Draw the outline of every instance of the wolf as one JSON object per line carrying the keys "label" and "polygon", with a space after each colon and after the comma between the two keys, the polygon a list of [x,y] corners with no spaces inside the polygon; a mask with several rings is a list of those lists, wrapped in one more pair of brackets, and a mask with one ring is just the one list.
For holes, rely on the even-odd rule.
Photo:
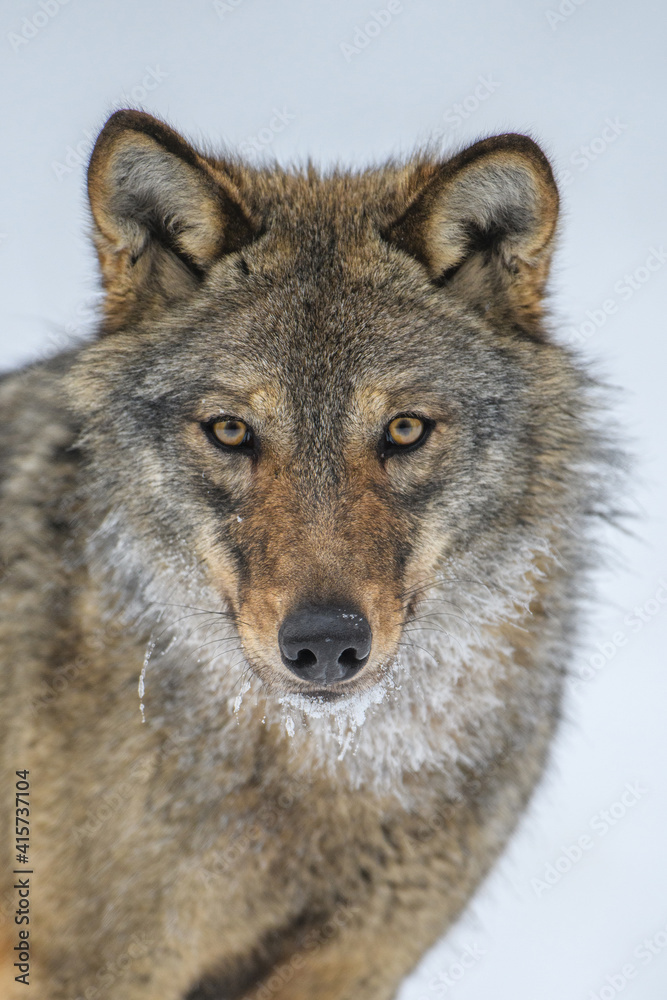
{"label": "wolf", "polygon": [[[5,996],[20,996],[28,975],[35,1000],[389,1000],[419,959],[456,919],[510,837],[548,760],[596,546],[596,525],[607,511],[609,452],[601,430],[596,386],[575,356],[551,335],[544,301],[558,218],[558,191],[548,160],[533,139],[512,133],[485,138],[449,157],[427,148],[407,160],[356,170],[248,165],[233,154],[211,155],[144,111],[120,110],[110,118],[97,139],[87,172],[92,224],[104,292],[103,312],[93,338],[2,379],[1,617],[4,870],[1,932]],[[28,781],[31,805],[15,828],[13,802]],[[30,870],[32,898],[19,906],[16,883]]]}

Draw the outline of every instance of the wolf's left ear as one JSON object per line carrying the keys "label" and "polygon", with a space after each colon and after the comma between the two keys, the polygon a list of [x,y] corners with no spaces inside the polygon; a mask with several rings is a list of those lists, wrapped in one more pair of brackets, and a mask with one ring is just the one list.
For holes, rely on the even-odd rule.
{"label": "wolf's left ear", "polygon": [[420,260],[436,281],[451,284],[452,289],[486,309],[509,308],[528,324],[540,317],[540,306],[552,251],[558,213],[558,192],[548,160],[537,145],[525,135],[508,134],[482,140],[436,168],[417,193],[402,216],[387,227],[383,235],[388,241]]}
{"label": "wolf's left ear", "polygon": [[220,255],[238,250],[258,235],[232,178],[217,161],[208,161],[168,126],[142,111],[124,110],[115,113],[106,124],[95,145],[88,170],[88,188],[94,223],[94,236],[106,291],[106,329],[115,329],[172,301],[188,296]]}

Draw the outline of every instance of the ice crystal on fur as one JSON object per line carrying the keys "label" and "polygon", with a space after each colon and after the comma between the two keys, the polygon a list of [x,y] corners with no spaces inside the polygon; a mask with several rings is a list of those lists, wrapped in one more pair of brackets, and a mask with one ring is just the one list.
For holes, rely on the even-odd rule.
{"label": "ice crystal on fur", "polygon": [[[138,567],[152,564],[140,544],[135,552],[125,537],[121,543],[111,518],[96,535],[96,545],[106,549],[105,564],[113,563],[117,573],[143,580],[124,616],[151,633],[141,680],[159,648],[163,658],[155,667],[151,686],[158,692],[176,665],[180,684],[169,696],[173,705],[198,696],[202,710],[216,718],[221,753],[230,739],[230,721],[235,718],[241,731],[256,731],[264,722],[288,740],[294,768],[318,766],[333,780],[403,795],[403,778],[424,769],[444,768],[451,776],[452,795],[458,785],[460,767],[482,762],[492,751],[492,744],[475,733],[484,717],[492,716],[499,704],[499,689],[508,672],[516,671],[511,644],[503,636],[501,625],[517,628],[535,596],[535,587],[545,572],[537,567],[536,560],[558,561],[545,538],[517,534],[492,556],[469,554],[447,561],[417,607],[414,622],[407,621],[399,654],[384,665],[381,680],[360,692],[330,701],[298,694],[272,694],[264,689],[237,647],[231,655],[226,649],[235,639],[235,627],[223,617],[226,610],[210,590],[202,597],[201,582],[186,588],[182,583],[196,579],[196,569],[176,557],[147,578],[138,575]],[[145,706],[150,722],[152,714],[150,694],[146,691]],[[458,743],[467,735],[467,752],[462,756]],[[164,709],[154,717],[156,724],[165,722]],[[207,643],[212,628],[218,637]]]}

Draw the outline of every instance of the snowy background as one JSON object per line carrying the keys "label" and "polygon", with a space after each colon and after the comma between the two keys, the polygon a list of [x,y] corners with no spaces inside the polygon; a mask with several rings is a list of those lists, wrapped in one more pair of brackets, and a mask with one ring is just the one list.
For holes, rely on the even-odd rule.
{"label": "snowy background", "polygon": [[624,389],[616,409],[638,455],[635,496],[637,538],[615,537],[620,567],[600,577],[602,599],[569,689],[568,711],[551,770],[510,849],[451,936],[433,950],[401,990],[400,999],[511,1000],[663,1000],[667,994],[667,767],[665,624],[667,617],[666,334],[664,321],[667,262],[665,7],[657,0],[509,0],[503,4],[470,0],[340,0],[330,4],[291,0],[153,0],[3,0],[0,10],[3,177],[0,193],[0,266],[3,318],[0,328],[0,368],[10,368],[57,348],[89,327],[97,289],[93,255],[86,238],[85,163],[95,135],[111,110],[129,104],[161,115],[190,138],[241,145],[246,155],[360,164],[406,150],[435,133],[453,146],[496,131],[528,131],[540,140],[558,171],[565,206],[553,283],[554,322],[562,339],[576,342],[610,382]]}

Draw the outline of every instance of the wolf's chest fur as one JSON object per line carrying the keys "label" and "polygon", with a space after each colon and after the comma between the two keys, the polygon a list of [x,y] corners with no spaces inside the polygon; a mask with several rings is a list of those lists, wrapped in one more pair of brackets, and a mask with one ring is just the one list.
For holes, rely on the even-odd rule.
{"label": "wolf's chest fur", "polygon": [[592,416],[591,386],[567,352],[549,340],[541,312],[559,200],[548,163],[533,141],[517,135],[487,139],[446,162],[425,157],[355,174],[262,170],[200,154],[159,121],[129,110],[113,116],[99,138],[88,171],[94,233],[107,295],[98,337],[69,354],[10,377],[0,385],[4,438],[2,659],[5,690],[5,760],[30,770],[42,800],[35,821],[35,857],[43,874],[33,965],[37,997],[174,998],[373,1000],[391,997],[410,967],[455,918],[504,844],[542,769],[555,724],[589,550],[588,515],[602,510],[604,453]]}

